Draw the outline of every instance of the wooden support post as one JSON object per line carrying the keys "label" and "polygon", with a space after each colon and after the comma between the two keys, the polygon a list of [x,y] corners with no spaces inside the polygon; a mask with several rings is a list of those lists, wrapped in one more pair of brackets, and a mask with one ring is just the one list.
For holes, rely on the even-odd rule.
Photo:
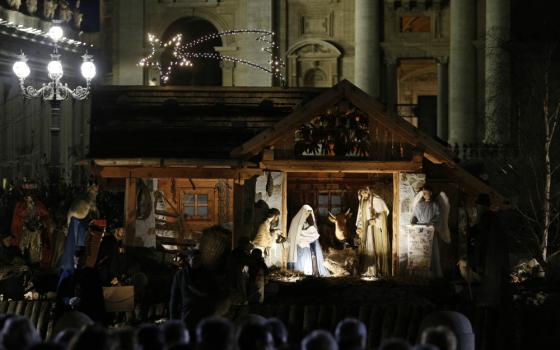
{"label": "wooden support post", "polygon": [[133,245],[135,238],[136,212],[136,178],[127,177],[125,185],[125,200],[124,217],[125,237],[124,242],[125,240],[126,245]]}
{"label": "wooden support post", "polygon": [[395,276],[399,273],[399,263],[400,255],[399,253],[400,227],[400,173],[399,172],[393,172],[393,193],[392,224],[393,228],[392,251],[392,275]]}
{"label": "wooden support post", "polygon": [[244,201],[244,190],[243,181],[234,181],[233,190],[233,194],[234,214],[233,223],[234,221],[232,236],[232,249],[235,248],[237,241],[242,234],[244,223],[244,209],[243,205]]}
{"label": "wooden support post", "polygon": [[[281,219],[282,225],[281,229],[284,236],[287,237],[288,233],[288,208],[287,210],[288,204],[288,173],[283,171],[282,194],[282,204]],[[288,253],[285,251],[288,249],[282,249],[282,258],[281,267],[283,270],[287,268],[287,259]]]}

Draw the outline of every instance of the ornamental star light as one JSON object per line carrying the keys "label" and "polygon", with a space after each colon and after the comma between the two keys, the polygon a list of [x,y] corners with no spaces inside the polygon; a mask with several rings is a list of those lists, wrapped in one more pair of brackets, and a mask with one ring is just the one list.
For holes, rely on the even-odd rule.
{"label": "ornamental star light", "polygon": [[[154,34],[148,33],[148,42],[150,46],[149,52],[147,56],[140,59],[138,65],[143,67],[152,68],[158,70],[160,74],[160,79],[162,84],[167,83],[175,68],[187,68],[193,66],[192,59],[211,59],[228,61],[246,65],[267,72],[280,80],[283,85],[285,81],[282,71],[284,63],[280,58],[274,55],[274,52],[278,47],[274,40],[274,32],[257,29],[240,29],[208,34],[199,38],[183,44],[181,34],[177,34],[168,41],[164,42],[157,38]],[[251,34],[257,34],[256,40],[265,44],[261,47],[261,51],[271,56],[267,66],[242,58],[226,55],[214,52],[197,52],[192,50],[198,45],[211,40],[228,36],[248,35]],[[165,67],[162,66],[161,59],[162,55],[169,52],[173,58]]]}

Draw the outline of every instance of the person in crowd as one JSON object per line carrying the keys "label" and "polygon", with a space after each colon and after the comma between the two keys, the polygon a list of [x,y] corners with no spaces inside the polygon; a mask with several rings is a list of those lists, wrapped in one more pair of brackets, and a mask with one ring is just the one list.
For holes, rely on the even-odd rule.
{"label": "person in crowd", "polygon": [[234,349],[234,329],[231,323],[227,320],[222,318],[212,317],[201,321],[198,325],[196,331],[196,339],[197,341],[195,349],[198,350],[230,350]]}
{"label": "person in crowd", "polygon": [[382,342],[379,347],[378,350],[408,350],[410,349],[410,345],[406,340],[398,338],[390,338],[383,341]]}
{"label": "person in crowd", "polygon": [[214,272],[207,269],[201,264],[200,253],[197,249],[179,258],[182,268],[176,272],[172,285],[170,301],[170,315],[171,319],[181,319],[186,325],[191,333],[195,329],[199,321],[204,318],[215,314],[226,297],[223,294],[223,286],[221,286]]}
{"label": "person in crowd", "polygon": [[301,345],[301,350],[338,350],[338,345],[333,337],[329,332],[322,330],[315,330],[308,335],[302,340]]}
{"label": "person in crowd", "polygon": [[284,349],[288,348],[288,332],[286,327],[282,321],[276,318],[271,318],[266,321],[265,325],[272,336],[274,341],[274,345],[276,349]]}
{"label": "person in crowd", "polygon": [[48,342],[46,343],[39,343],[32,346],[26,349],[27,350],[63,350],[67,349],[63,346],[59,344]]}
{"label": "person in crowd", "polygon": [[436,346],[429,344],[417,344],[410,349],[413,350],[439,350]]}
{"label": "person in crowd", "polygon": [[190,340],[189,333],[185,326],[183,322],[178,320],[170,320],[161,325],[161,329],[163,334],[165,346],[169,347],[173,346],[177,344],[183,344],[188,345]]}
{"label": "person in crowd", "polygon": [[128,327],[123,327],[114,329],[109,333],[115,348],[121,350],[136,350],[137,346],[135,336],[135,332],[134,328]]}
{"label": "person in crowd", "polygon": [[274,340],[265,323],[255,322],[247,322],[241,326],[237,339],[238,349],[241,350],[271,350],[275,349],[274,344]]}
{"label": "person in crowd", "polygon": [[137,349],[142,350],[158,350],[164,348],[164,337],[162,332],[160,328],[155,325],[151,324],[143,324],[136,330]]}
{"label": "person in crowd", "polygon": [[247,303],[248,299],[249,268],[253,262],[253,259],[250,254],[253,247],[248,237],[240,237],[237,242],[237,246],[231,252],[228,257],[227,267],[228,271],[227,271],[229,282],[229,287],[232,293],[233,303],[239,305],[243,305]]}
{"label": "person in crowd", "polygon": [[111,340],[109,337],[108,331],[102,326],[97,324],[93,324],[86,327],[81,330],[72,340],[69,347],[70,350],[111,350],[112,347]]}
{"label": "person in crowd", "polygon": [[261,303],[264,301],[264,290],[266,278],[269,272],[268,268],[263,257],[260,249],[255,248],[251,252],[251,256],[252,260],[249,266],[248,275],[248,301],[250,304]]}
{"label": "person in crowd", "polygon": [[439,326],[435,327],[431,327],[427,328],[422,332],[420,344],[430,344],[436,346],[440,350],[456,350],[457,346],[457,339],[453,332],[448,328],[444,326]]}
{"label": "person in crowd", "polygon": [[33,325],[29,319],[23,316],[13,316],[6,320],[1,333],[1,343],[4,350],[17,350],[26,349],[41,342],[41,338]]}
{"label": "person in crowd", "polygon": [[0,238],[0,290],[6,297],[14,299],[21,299],[25,291],[25,285],[29,275],[29,268],[26,264],[19,248],[15,245],[14,236],[9,233],[3,233]]}
{"label": "person in crowd", "polygon": [[96,264],[95,265],[99,273],[101,280],[104,285],[109,285],[114,278],[120,278],[121,269],[119,269],[119,256],[123,250],[122,245],[122,240],[124,236],[124,228],[117,228],[105,233],[102,237],[98,252]]}
{"label": "person in crowd", "polygon": [[335,333],[335,338],[338,344],[340,350],[365,350],[367,342],[367,331],[366,327],[363,322],[356,319],[351,318],[347,318],[339,322],[336,328]]}
{"label": "person in crowd", "polygon": [[53,340],[55,344],[57,344],[61,346],[66,350],[69,346],[72,340],[79,332],[77,329],[71,328],[67,328],[57,333]]}

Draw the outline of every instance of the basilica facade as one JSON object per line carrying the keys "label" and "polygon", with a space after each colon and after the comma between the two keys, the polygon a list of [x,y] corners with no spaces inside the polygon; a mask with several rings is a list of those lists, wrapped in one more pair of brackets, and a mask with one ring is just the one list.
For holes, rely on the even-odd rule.
{"label": "basilica facade", "polygon": [[[236,29],[261,29],[275,32],[276,47],[274,53],[284,61],[284,84],[266,72],[241,64],[224,60],[206,60],[173,77],[167,85],[245,86],[260,87],[281,86],[299,88],[331,87],[346,79],[385,104],[390,113],[404,118],[423,131],[455,149],[481,144],[509,144],[511,136],[510,62],[504,44],[511,38],[510,0],[176,0],[99,0],[99,33],[82,33],[72,19],[67,19],[68,27],[75,39],[93,46],[98,72],[95,85],[161,85],[158,71],[138,67],[138,61],[150,50],[146,39],[148,32],[163,40],[181,33],[186,40],[194,40],[207,34]],[[10,68],[20,49],[43,50],[45,64],[50,46],[28,34],[12,35],[19,25],[47,30],[58,11],[49,18],[26,9],[27,2],[0,1],[2,19],[0,35],[3,44],[0,50],[1,107],[0,132],[2,145],[0,153],[0,177],[40,177],[41,164],[48,162],[48,104],[43,102],[22,103],[18,83]],[[65,101],[63,107],[62,160],[68,179],[72,179],[75,163],[88,155],[88,102]],[[271,56],[263,53],[255,39],[242,36],[224,36],[204,45],[199,49],[266,65]],[[82,50],[69,45],[66,60],[78,62]],[[68,72],[69,83],[79,83],[79,78]],[[39,13],[45,6],[53,1],[39,1]],[[37,75],[30,77],[40,84],[42,78]]]}
{"label": "basilica facade", "polygon": [[[146,33],[165,39],[179,33],[188,38],[196,38],[203,26],[210,31],[221,32],[232,29],[259,28],[275,32],[278,45],[278,55],[284,59],[286,82],[288,87],[329,87],[347,78],[373,97],[382,100],[391,112],[405,118],[427,133],[453,145],[461,146],[472,142],[508,143],[510,135],[508,54],[502,45],[510,39],[510,0],[402,0],[142,0],[103,0],[102,5],[102,33],[105,48],[113,48],[110,60],[111,71],[106,83],[121,85],[158,84],[157,71],[144,71],[135,64],[146,51]],[[220,62],[215,65],[216,74],[204,74],[207,80],[195,79],[198,85],[247,86],[271,86],[275,84],[270,74],[230,62]],[[239,37],[226,37],[215,43],[214,50],[224,55],[238,57],[265,64],[269,57],[256,50],[254,41]]]}

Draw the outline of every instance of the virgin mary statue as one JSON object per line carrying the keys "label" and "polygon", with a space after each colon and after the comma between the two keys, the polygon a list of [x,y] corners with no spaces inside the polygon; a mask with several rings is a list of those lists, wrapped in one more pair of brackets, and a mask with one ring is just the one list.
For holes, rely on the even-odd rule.
{"label": "virgin mary statue", "polygon": [[329,276],[330,274],[324,265],[324,261],[322,249],[319,243],[319,235],[313,210],[309,205],[303,205],[302,207],[294,217],[291,222],[288,235],[289,248],[288,263],[288,268],[303,272],[305,275],[322,276]]}

